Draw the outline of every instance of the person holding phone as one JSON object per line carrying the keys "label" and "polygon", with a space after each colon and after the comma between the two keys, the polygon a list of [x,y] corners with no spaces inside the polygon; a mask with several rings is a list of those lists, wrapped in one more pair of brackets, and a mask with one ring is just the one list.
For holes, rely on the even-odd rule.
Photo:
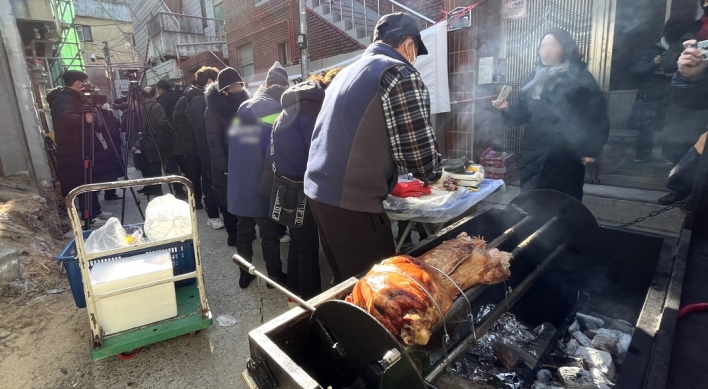
{"label": "person holding phone", "polygon": [[594,162],[608,138],[610,125],[602,92],[583,61],[576,43],[567,31],[555,28],[544,35],[538,49],[538,61],[535,76],[518,92],[515,104],[510,105],[505,97],[492,102],[493,106],[501,112],[505,126],[525,126],[519,161],[522,192],[537,189],[550,189],[565,193],[577,199],[582,200],[586,164]]}

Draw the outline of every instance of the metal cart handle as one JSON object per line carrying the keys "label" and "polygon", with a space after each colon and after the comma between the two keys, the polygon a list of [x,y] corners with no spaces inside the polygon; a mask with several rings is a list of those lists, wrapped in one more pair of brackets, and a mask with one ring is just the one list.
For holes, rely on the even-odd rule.
{"label": "metal cart handle", "polygon": [[193,183],[185,177],[174,175],[159,177],[151,178],[145,178],[130,180],[82,185],[71,190],[66,197],[66,205],[67,209],[73,209],[75,198],[82,194],[89,192],[100,191],[114,189],[120,189],[141,186],[147,186],[161,184],[180,183],[188,187],[188,192],[193,193],[194,189]]}

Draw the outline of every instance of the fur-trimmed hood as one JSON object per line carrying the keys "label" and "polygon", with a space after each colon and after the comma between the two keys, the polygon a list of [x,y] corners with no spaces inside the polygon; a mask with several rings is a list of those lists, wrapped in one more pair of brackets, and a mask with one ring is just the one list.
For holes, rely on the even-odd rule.
{"label": "fur-trimmed hood", "polygon": [[244,88],[239,94],[239,99],[235,100],[229,98],[220,92],[216,83],[213,83],[207,87],[205,95],[207,107],[212,109],[219,115],[225,117],[232,117],[238,110],[241,104],[250,98],[249,92]]}

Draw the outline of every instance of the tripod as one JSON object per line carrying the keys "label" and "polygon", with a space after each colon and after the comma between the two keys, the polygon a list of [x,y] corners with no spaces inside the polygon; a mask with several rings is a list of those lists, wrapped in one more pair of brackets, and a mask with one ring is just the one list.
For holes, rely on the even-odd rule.
{"label": "tripod", "polygon": [[[144,99],[142,94],[136,77],[132,77],[129,84],[128,107],[128,123],[127,136],[129,140],[132,132],[132,131],[136,131],[136,119],[142,119],[142,122],[147,124],[147,128],[148,134],[155,146],[160,164],[162,172],[166,174],[168,170],[159,147],[158,146],[158,142],[153,128],[153,124],[144,108]],[[174,196],[174,192],[172,186],[168,185],[169,190]],[[130,147],[126,147],[126,161],[127,159]],[[143,133],[138,131],[138,137],[142,140]]]}
{"label": "tripod", "polygon": [[[107,134],[108,142],[110,145],[114,155],[120,164],[124,179],[128,180],[127,167],[127,163],[120,154],[110,133]],[[130,187],[129,189],[140,215],[141,218],[144,222],[145,218],[141,206],[141,201],[135,192],[133,187]],[[123,188],[121,210],[121,225],[124,225],[125,209],[125,202],[126,188]],[[94,117],[99,118],[108,131],[108,125],[102,113],[99,109],[94,109]]]}

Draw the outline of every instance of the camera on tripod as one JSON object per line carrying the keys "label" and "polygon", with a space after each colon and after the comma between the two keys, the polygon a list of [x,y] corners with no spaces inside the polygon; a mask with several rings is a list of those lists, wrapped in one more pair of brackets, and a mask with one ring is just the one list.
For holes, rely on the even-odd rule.
{"label": "camera on tripod", "polygon": [[95,98],[99,93],[100,89],[96,88],[94,85],[87,81],[83,83],[83,87],[81,92],[82,96],[83,104],[86,107],[93,107],[95,104]]}

